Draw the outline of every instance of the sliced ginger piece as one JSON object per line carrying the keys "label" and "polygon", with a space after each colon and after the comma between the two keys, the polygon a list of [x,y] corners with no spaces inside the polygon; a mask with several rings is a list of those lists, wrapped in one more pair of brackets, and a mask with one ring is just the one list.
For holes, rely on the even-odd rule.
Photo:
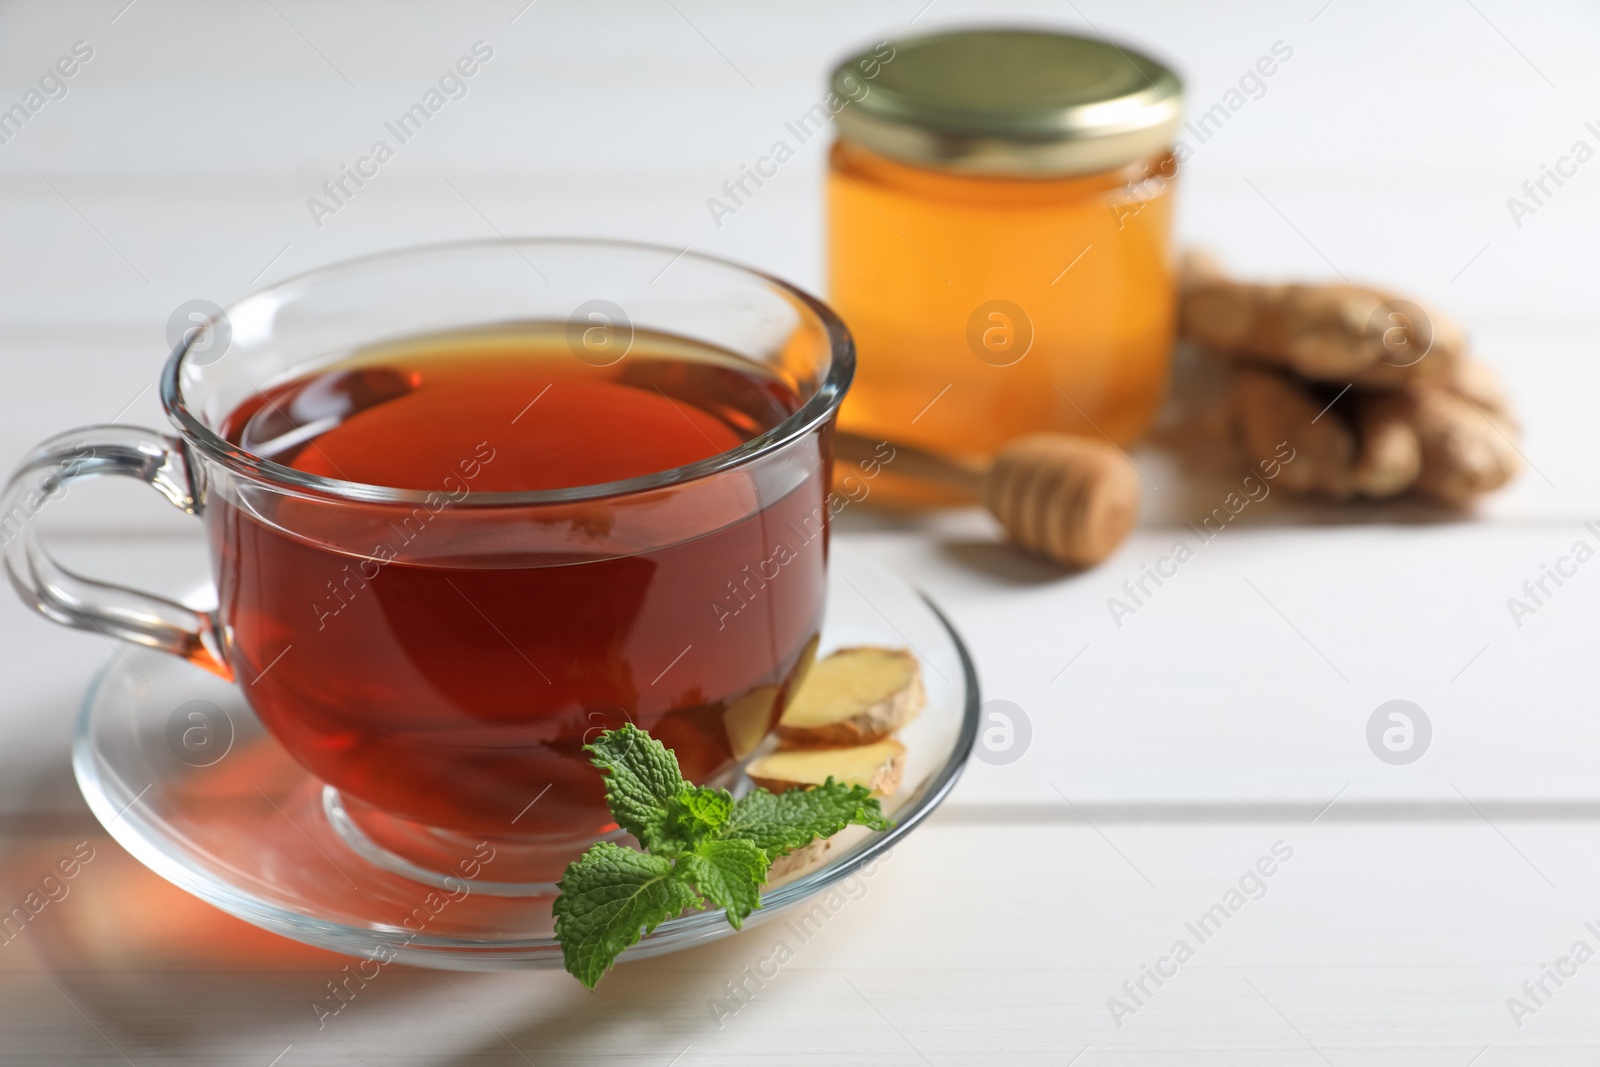
{"label": "sliced ginger piece", "polygon": [[857,745],[882,740],[917,717],[926,701],[918,661],[909,650],[866,647],[840,649],[814,665],[780,719],[776,732],[786,743],[810,745]]}
{"label": "sliced ginger piece", "polygon": [[755,760],[747,766],[746,772],[756,785],[775,793],[823,784],[830,777],[844,784],[866,786],[879,796],[890,797],[898,788],[904,772],[906,747],[895,739],[886,739],[868,745],[841,747],[784,749]]}
{"label": "sliced ginger piece", "polygon": [[769,884],[798,872],[818,865],[832,848],[833,837],[815,839],[808,844],[783,855],[772,861],[767,874],[767,880]]}
{"label": "sliced ginger piece", "polygon": [[734,756],[741,760],[754,751],[766,737],[770,729],[773,708],[779,694],[778,686],[763,684],[731,702],[723,714],[724,725]]}

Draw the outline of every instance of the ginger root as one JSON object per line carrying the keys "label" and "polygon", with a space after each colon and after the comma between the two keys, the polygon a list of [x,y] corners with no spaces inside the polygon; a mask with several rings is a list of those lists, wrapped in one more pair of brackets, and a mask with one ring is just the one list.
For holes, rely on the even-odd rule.
{"label": "ginger root", "polygon": [[1340,500],[1358,496],[1380,500],[1411,491],[1454,507],[1507,483],[1520,468],[1516,425],[1504,392],[1490,368],[1469,354],[1463,332],[1450,319],[1385,291],[1352,285],[1255,285],[1229,280],[1213,262],[1191,255],[1183,265],[1179,313],[1179,334],[1234,367],[1230,416],[1249,461],[1270,461],[1284,442],[1294,449],[1295,460],[1283,464],[1279,483],[1293,492]]}
{"label": "ginger root", "polygon": [[1235,428],[1251,461],[1274,456],[1274,450],[1285,441],[1293,450],[1293,460],[1281,466],[1280,485],[1293,492],[1342,498],[1350,495],[1356,448],[1353,432],[1340,420],[1317,416],[1325,403],[1286,375],[1243,365],[1235,372],[1231,393],[1231,405]]}
{"label": "ginger root", "polygon": [[1275,365],[1313,379],[1337,380],[1375,387],[1395,387],[1416,378],[1447,378],[1464,353],[1465,341],[1458,328],[1447,319],[1384,291],[1349,285],[1253,285],[1222,280],[1203,283],[1185,294],[1182,311],[1185,336],[1211,351],[1232,359]]}
{"label": "ginger root", "polygon": [[1416,483],[1423,470],[1423,455],[1421,443],[1413,418],[1414,406],[1407,394],[1378,394],[1362,397],[1360,403],[1353,405],[1355,431],[1358,438],[1358,450],[1352,475],[1353,487],[1359,494],[1378,499],[1394,496]]}
{"label": "ginger root", "polygon": [[1520,469],[1520,457],[1511,440],[1516,428],[1505,416],[1488,412],[1465,396],[1438,390],[1416,390],[1412,392],[1413,420],[1422,447],[1423,463],[1416,487],[1426,494],[1449,503],[1460,503],[1505,484]]}

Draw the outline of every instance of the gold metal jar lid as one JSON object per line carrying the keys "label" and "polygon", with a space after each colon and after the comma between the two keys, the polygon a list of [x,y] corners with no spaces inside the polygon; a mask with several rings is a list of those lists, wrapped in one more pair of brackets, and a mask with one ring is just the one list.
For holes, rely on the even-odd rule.
{"label": "gold metal jar lid", "polygon": [[1181,119],[1182,87],[1179,78],[1164,65],[1138,52],[1109,43],[1060,33],[1011,29],[985,29],[950,32],[897,41],[846,60],[833,71],[830,88],[846,102],[835,115],[841,136],[886,157],[911,164],[961,172],[1032,177],[1060,176],[1112,170],[1169,148]]}

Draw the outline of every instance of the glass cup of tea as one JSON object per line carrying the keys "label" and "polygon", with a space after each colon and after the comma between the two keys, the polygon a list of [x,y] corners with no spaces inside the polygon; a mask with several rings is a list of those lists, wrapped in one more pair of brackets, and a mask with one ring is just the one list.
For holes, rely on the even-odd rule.
{"label": "glass cup of tea", "polygon": [[[167,651],[233,681],[273,737],[331,790],[341,813],[376,841],[431,834],[582,844],[611,828],[600,778],[581,750],[599,731],[632,721],[674,749],[687,777],[704,783],[727,777],[767,736],[816,651],[825,587],[832,424],[855,367],[851,338],[839,319],[814,297],[767,275],[690,251],[600,240],[543,239],[445,244],[385,253],[310,272],[248,297],[191,331],[166,364],[160,395],[177,435],[126,426],[95,426],[49,439],[19,466],[0,505],[6,571],[24,601],[51,620]],[[71,573],[52,561],[31,518],[71,481],[107,473],[142,479],[206,526],[217,607],[207,611]]]}

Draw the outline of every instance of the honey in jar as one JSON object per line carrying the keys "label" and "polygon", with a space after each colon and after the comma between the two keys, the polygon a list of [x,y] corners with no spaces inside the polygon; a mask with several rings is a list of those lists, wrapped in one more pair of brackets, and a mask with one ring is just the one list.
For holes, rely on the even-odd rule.
{"label": "honey in jar", "polygon": [[[982,462],[1013,437],[1040,431],[1064,432],[1126,444],[1148,428],[1165,393],[1174,325],[1173,264],[1169,245],[1176,160],[1171,145],[1181,114],[1181,83],[1167,67],[1129,48],[1063,34],[1015,29],[949,32],[895,43],[841,64],[833,74],[834,93],[850,102],[839,111],[828,179],[830,300],[850,325],[858,346],[858,374],[840,419],[843,429],[912,444],[956,458]],[[884,488],[903,501],[940,499],[932,493],[886,480]]]}

